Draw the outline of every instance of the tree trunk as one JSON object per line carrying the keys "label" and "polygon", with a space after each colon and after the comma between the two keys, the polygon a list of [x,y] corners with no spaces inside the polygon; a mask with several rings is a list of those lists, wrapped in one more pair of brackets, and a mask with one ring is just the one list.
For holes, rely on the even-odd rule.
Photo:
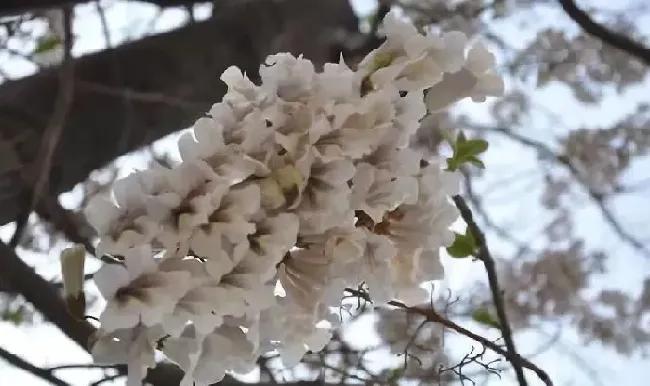
{"label": "tree trunk", "polygon": [[[50,171],[48,194],[56,195],[71,189],[93,171],[106,165],[122,154],[135,150],[170,133],[188,127],[224,94],[225,88],[218,76],[230,65],[237,65],[254,78],[262,59],[271,52],[286,51],[303,54],[318,63],[331,59],[337,49],[337,43],[332,39],[343,31],[357,33],[357,20],[347,0],[282,0],[247,0],[220,9],[215,18],[80,58],[75,65],[74,97]],[[20,176],[34,160],[55,102],[59,87],[58,67],[19,80],[6,82],[0,86],[0,209],[0,225],[14,221],[25,208],[21,203],[27,194]]]}

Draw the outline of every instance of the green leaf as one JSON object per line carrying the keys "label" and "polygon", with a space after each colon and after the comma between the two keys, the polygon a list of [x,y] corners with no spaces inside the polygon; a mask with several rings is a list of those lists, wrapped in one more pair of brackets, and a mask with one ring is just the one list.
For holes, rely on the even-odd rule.
{"label": "green leaf", "polygon": [[448,169],[450,171],[454,171],[458,169],[465,163],[470,163],[480,168],[484,169],[485,167],[484,163],[477,157],[486,151],[489,145],[488,142],[482,139],[467,139],[463,131],[458,131],[454,140],[447,139],[453,150],[453,155],[447,159]]}
{"label": "green leaf", "polygon": [[458,153],[462,152],[462,155],[466,157],[476,156],[484,152],[488,149],[488,142],[482,139],[473,139],[468,141],[464,141],[462,144],[458,143]]}
{"label": "green leaf", "polygon": [[485,165],[481,160],[474,156],[468,158],[468,162],[472,163],[475,166],[481,169],[485,169]]}
{"label": "green leaf", "polygon": [[403,376],[405,371],[403,367],[401,367],[396,369],[390,370],[389,374],[387,379],[388,383],[393,384],[397,383],[398,380]]}
{"label": "green leaf", "polygon": [[477,309],[472,314],[472,319],[477,322],[487,326],[492,327],[499,329],[501,328],[500,323],[492,315],[487,309]]}
{"label": "green leaf", "polygon": [[476,243],[474,238],[469,228],[467,228],[466,233],[462,234],[456,233],[454,241],[452,245],[446,248],[447,251],[451,257],[456,258],[464,258],[469,257],[473,255],[476,249]]}
{"label": "green leaf", "polygon": [[461,130],[460,129],[457,135],[456,142],[457,145],[461,145],[467,141],[464,132]]}
{"label": "green leaf", "polygon": [[3,321],[12,323],[15,325],[19,325],[23,322],[25,314],[25,309],[23,305],[18,306],[15,310],[7,309],[3,311],[1,317]]}
{"label": "green leaf", "polygon": [[57,48],[62,44],[61,40],[57,36],[53,34],[49,34],[40,38],[39,39],[37,44],[32,54],[38,54],[47,52]]}
{"label": "green leaf", "polygon": [[457,161],[457,160],[452,157],[453,158],[448,158],[446,159],[447,163],[447,170],[450,171],[454,171],[458,169],[459,165]]}

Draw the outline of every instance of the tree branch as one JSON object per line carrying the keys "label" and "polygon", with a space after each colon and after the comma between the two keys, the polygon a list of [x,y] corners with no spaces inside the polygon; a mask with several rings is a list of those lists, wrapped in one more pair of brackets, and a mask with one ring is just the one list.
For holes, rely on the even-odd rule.
{"label": "tree branch", "polygon": [[635,57],[647,65],[650,65],[650,49],[635,41],[621,34],[612,31],[594,21],[588,14],[577,6],[575,0],[558,0],[566,14],[580,26],[584,31],[611,46],[627,53]]}
{"label": "tree branch", "polygon": [[[59,8],[67,4],[72,5],[86,3],[93,0],[3,0],[0,4],[0,15],[15,14],[32,11],[39,11],[54,8]],[[138,1],[155,5],[162,7],[166,7],[183,6],[209,2],[209,0],[138,0]]]}
{"label": "tree branch", "polygon": [[[583,181],[580,171],[573,165],[568,157],[562,156],[557,154],[549,147],[544,143],[525,137],[506,128],[496,128],[474,125],[468,129],[486,132],[495,132],[503,135],[525,146],[535,150],[539,156],[549,159],[565,167],[574,178],[579,182]],[[612,210],[607,207],[605,200],[606,196],[595,191],[586,184],[582,183],[583,188],[599,209],[605,221],[610,226],[620,239],[629,244],[647,258],[650,258],[650,249],[642,242],[631,233],[625,229]]]}
{"label": "tree branch", "polygon": [[[475,222],[471,211],[464,199],[461,196],[457,195],[453,197],[454,202],[459,210],[462,218],[466,222],[476,241],[478,249],[477,258],[483,262],[488,276],[488,281],[499,320],[500,328],[508,351],[514,355],[518,356],[516,349],[510,324],[505,309],[505,305],[500,287],[498,281],[495,263],[489,250],[485,236],[480,228]],[[527,382],[524,375],[522,365],[517,361],[511,361],[517,377],[518,382],[520,386],[527,386]]]}
{"label": "tree branch", "polygon": [[63,43],[64,57],[59,69],[58,84],[58,90],[53,112],[50,118],[39,147],[38,156],[33,166],[33,171],[28,176],[32,191],[30,205],[27,212],[33,211],[42,196],[47,185],[54,155],[57,150],[63,129],[74,98],[74,60],[72,56],[73,37],[72,26],[73,11],[71,6],[65,5],[62,10],[63,16]]}
{"label": "tree branch", "polygon": [[16,355],[0,347],[0,357],[10,364],[35,376],[56,386],[71,386],[70,384],[60,379],[53,375],[51,370],[40,368],[30,363]]}
{"label": "tree branch", "polygon": [[[440,324],[483,345],[498,354],[503,356],[512,363],[515,362],[520,366],[532,371],[548,386],[553,386],[553,383],[546,372],[525,358],[516,353],[505,350],[494,342],[463,327],[454,322],[435,311],[431,306],[430,308],[408,306],[401,302],[393,300],[388,302],[388,305],[425,317],[428,321]],[[367,301],[372,301],[368,294],[351,288],[346,288],[345,291],[353,295],[364,299]]]}
{"label": "tree branch", "polygon": [[[358,21],[347,0],[287,0],[279,2],[264,0],[247,0],[224,7],[215,18],[149,37],[75,59],[74,73],[75,81],[74,98],[59,140],[59,148],[53,158],[48,193],[55,196],[71,189],[95,170],[105,166],[122,154],[136,150],[168,134],[188,127],[224,95],[225,86],[219,79],[220,72],[235,64],[254,78],[264,57],[273,51],[301,53],[318,64],[338,59],[340,42],[337,37],[339,32],[358,34]],[[54,111],[53,106],[59,91],[58,68],[51,68],[18,80],[4,82],[0,86],[0,141],[17,163],[0,167],[0,225],[15,221],[24,205],[18,205],[22,184],[21,170],[38,158],[40,144]]]}

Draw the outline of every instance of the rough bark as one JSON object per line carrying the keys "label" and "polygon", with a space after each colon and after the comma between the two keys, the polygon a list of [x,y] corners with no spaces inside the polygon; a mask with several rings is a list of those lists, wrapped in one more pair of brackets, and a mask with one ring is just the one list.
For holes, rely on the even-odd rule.
{"label": "rough bark", "polygon": [[[286,51],[302,53],[320,63],[332,58],[337,46],[332,39],[342,31],[356,31],[357,21],[347,0],[288,0],[282,1],[258,0],[238,3],[220,10],[217,17],[208,21],[189,25],[170,32],[150,37],[109,50],[79,58],[75,66],[75,83],[74,98],[51,169],[47,194],[55,195],[69,190],[87,177],[90,172],[107,164],[120,155],[138,148],[168,134],[189,126],[215,102],[219,100],[225,89],[218,76],[230,65],[237,65],[252,75],[256,73],[260,62],[269,52]],[[6,82],[0,86],[0,210],[0,225],[14,221],[25,207],[21,205],[25,193],[20,174],[33,162],[48,119],[52,112],[59,87],[57,69],[53,68],[19,80]]]}
{"label": "rough bark", "polygon": [[[30,11],[38,11],[60,7],[66,4],[78,4],[90,2],[92,0],[8,0],[2,0],[0,3],[0,15],[8,15],[17,14]],[[137,0],[139,1],[157,5],[163,7],[189,5],[197,3],[206,3],[211,0]]]}

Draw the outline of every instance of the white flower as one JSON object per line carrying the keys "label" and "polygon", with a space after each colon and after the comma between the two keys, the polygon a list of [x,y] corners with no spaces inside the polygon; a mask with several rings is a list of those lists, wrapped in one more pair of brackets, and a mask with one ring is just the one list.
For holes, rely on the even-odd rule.
{"label": "white flower", "polygon": [[97,255],[106,253],[120,255],[132,247],[147,243],[158,233],[159,224],[148,216],[145,205],[147,196],[158,193],[163,187],[165,180],[164,169],[151,169],[134,173],[115,182],[113,188],[114,201],[104,196],[96,196],[92,198],[85,210],[85,214],[88,221],[95,229],[100,237],[100,241],[97,247]]}
{"label": "white flower", "polygon": [[244,373],[254,369],[256,358],[254,351],[254,347],[240,328],[228,326],[222,326],[207,334],[198,334],[191,325],[179,338],[168,338],[163,347],[163,352],[186,372],[180,386],[206,386],[221,381],[229,370]]}
{"label": "white flower", "polygon": [[255,225],[251,218],[260,210],[261,193],[258,185],[250,184],[234,188],[222,197],[212,196],[212,210],[208,214],[206,223],[199,226],[193,233],[189,239],[189,246],[197,256],[211,260],[219,260],[225,252],[223,237],[231,244],[235,246],[245,241],[248,235],[255,233]]}
{"label": "white flower", "polygon": [[421,155],[415,150],[408,148],[399,148],[395,147],[393,142],[389,141],[380,146],[371,154],[363,158],[363,162],[370,164],[377,168],[387,170],[400,177],[413,176],[420,174],[420,163],[422,159]]}
{"label": "white flower", "polygon": [[360,64],[362,71],[368,72],[373,86],[378,87],[385,87],[390,84],[401,91],[420,91],[433,86],[441,80],[444,72],[457,72],[465,62],[464,52],[467,41],[466,36],[460,32],[452,32],[439,36],[434,33],[420,34],[412,24],[398,19],[394,14],[390,14],[384,19],[383,26],[387,39],[380,47],[369,54]]}
{"label": "white flower", "polygon": [[347,217],[349,209],[349,200],[350,188],[347,183],[354,176],[354,165],[349,161],[344,159],[328,162],[323,162],[316,159],[309,169],[305,185],[301,192],[300,201],[297,209],[300,220],[300,233],[312,234],[324,231],[332,227]]}
{"label": "white flower", "polygon": [[410,142],[411,138],[421,126],[421,121],[425,116],[427,112],[427,107],[423,101],[423,91],[412,91],[403,97],[399,97],[395,98],[396,116],[394,121],[396,128],[395,133],[389,133],[393,136],[388,135],[389,139],[393,140],[395,145],[403,150]]}
{"label": "white flower", "polygon": [[271,94],[277,95],[281,98],[287,101],[295,101],[309,94],[314,85],[316,78],[316,74],[312,62],[301,57],[297,58],[288,53],[280,53],[266,57],[266,65],[260,66],[259,73],[263,84],[263,88]]}
{"label": "white flower", "polygon": [[158,262],[154,259],[151,249],[146,245],[129,250],[124,256],[124,264],[105,264],[94,276],[94,280],[100,292],[107,302],[106,306],[99,319],[103,330],[109,332],[119,329],[133,327],[140,323],[146,326],[152,326],[161,322],[162,318],[173,311],[177,302],[187,290],[191,277],[190,273],[183,271],[160,272]]}
{"label": "white flower", "polygon": [[161,223],[161,228],[159,233],[156,237],[166,248],[173,248],[182,244],[186,244],[190,236],[195,232],[198,227],[209,223],[208,217],[214,209],[215,203],[220,201],[222,196],[227,192],[229,185],[226,180],[216,177],[205,163],[201,161],[183,163],[175,169],[170,170],[167,177],[168,185],[164,192],[158,195],[149,197],[147,204],[149,215]]}
{"label": "white flower", "polygon": [[373,151],[387,133],[394,129],[394,123],[396,108],[392,98],[398,93],[394,90],[380,90],[365,95],[357,104],[329,104],[324,106],[324,114],[316,119],[310,130],[310,143],[319,157],[325,162],[346,157],[357,159]]}
{"label": "white flower", "polygon": [[128,369],[127,386],[140,386],[146,375],[147,369],[155,367],[155,350],[156,342],[164,337],[164,332],[159,327],[151,328],[146,328],[142,325],[138,325],[133,328],[127,329],[121,329],[111,332],[99,330],[91,349],[91,354],[95,363],[102,365],[115,365],[127,363]]}
{"label": "white flower", "polygon": [[381,303],[388,301],[392,298],[391,277],[391,262],[397,252],[396,248],[387,237],[364,230],[365,234],[363,253],[356,259],[350,259],[346,261],[339,260],[333,268],[336,277],[344,278],[351,285],[358,285],[365,282],[369,289],[370,294],[374,302]]}
{"label": "white flower", "polygon": [[[257,319],[250,328],[256,330],[255,334],[259,339],[258,346],[261,351],[267,351],[278,350],[284,365],[289,368],[297,365],[307,351],[311,350],[315,352],[319,351],[330,341],[332,329],[339,320],[326,306],[321,305],[311,312],[306,312],[286,298],[276,298],[277,300],[274,306],[262,311]],[[321,325],[322,321],[328,321],[331,327]]]}
{"label": "white flower", "polygon": [[423,90],[432,86],[438,82],[442,76],[442,71],[438,64],[424,53],[418,57],[413,59],[406,56],[399,56],[391,60],[389,65],[380,68],[374,71],[370,76],[370,80],[375,88],[381,88],[389,85],[401,91],[410,92]]}
{"label": "white flower", "polygon": [[459,217],[458,209],[450,202],[448,195],[457,194],[460,187],[460,174],[443,171],[437,163],[433,163],[423,170],[423,174],[419,179],[419,197],[416,203],[402,205],[385,215],[383,221],[375,225],[374,232],[380,234],[386,235],[394,242],[398,249],[410,251],[423,247],[429,249],[433,249],[443,246],[448,246],[453,240],[454,234],[449,228]]}
{"label": "white flower", "polygon": [[424,36],[417,34],[407,41],[404,48],[406,52],[410,57],[414,57],[425,52],[429,58],[435,62],[444,72],[456,72],[465,64],[465,49],[468,41],[467,37],[464,33],[457,31],[451,31],[441,36],[433,32],[429,32]]}
{"label": "white flower", "polygon": [[168,271],[182,270],[188,272],[191,276],[187,292],[178,300],[173,311],[164,316],[161,323],[166,333],[174,337],[178,337],[190,321],[200,333],[208,333],[223,322],[223,315],[214,310],[227,310],[230,303],[226,291],[218,286],[218,282],[205,272],[205,264],[195,259],[167,259],[160,264],[161,270]]}
{"label": "white flower", "polygon": [[[441,279],[444,273],[439,256],[440,248],[451,244],[454,234],[449,228],[459,215],[449,196],[459,192],[459,174],[444,171],[440,159],[427,163],[408,145],[424,116],[468,96],[476,102],[503,92],[503,82],[494,72],[495,57],[481,45],[474,45],[465,56],[467,37],[459,32],[421,34],[413,25],[391,13],[384,22],[387,40],[353,71],[343,62],[325,64],[321,72],[309,60],[286,53],[269,56],[260,68],[261,84],[255,85],[238,67],[230,67],[221,75],[229,90],[178,142],[182,163],[171,169],[154,169],[133,174],[115,184],[113,201],[98,197],[85,212],[101,238],[98,249],[124,258],[120,263],[103,266],[94,278],[107,303],[100,316],[100,334],[92,356],[107,363],[129,363],[129,386],[139,384],[154,361],[154,348],[162,344],[162,351],[185,371],[181,386],[206,385],[220,381],[227,372],[246,372],[254,368],[259,356],[277,349],[285,366],[296,365],[307,350],[321,351],[341,322],[338,311],[345,288],[366,284],[376,305],[398,298],[410,304],[425,300],[424,282]],[[64,258],[64,269],[79,279],[81,265]],[[66,291],[78,294],[78,280]]]}
{"label": "white flower", "polygon": [[260,283],[265,283],[273,277],[277,273],[276,266],[279,264],[296,242],[298,231],[298,220],[296,216],[288,213],[284,213],[273,217],[268,217],[256,224],[256,232],[248,237],[248,249],[240,264],[240,269],[244,270],[248,273],[258,275]]}
{"label": "white flower", "polygon": [[223,271],[221,277],[215,277],[215,269],[206,272],[207,264],[197,263],[199,267],[195,270],[192,287],[177,303],[173,313],[166,315],[163,321],[163,325],[168,333],[174,337],[178,337],[190,321],[198,333],[207,334],[222,324],[227,317],[242,317],[248,312],[257,312],[261,309],[269,306],[272,301],[272,290],[264,286],[257,276],[246,271],[246,267],[242,265],[234,266],[222,266]]}
{"label": "white flower", "polygon": [[[261,170],[265,169],[264,165],[246,153],[257,149],[264,136],[270,135],[269,129],[263,132],[249,127],[245,129],[235,127],[234,112],[225,103],[214,105],[211,111],[212,117],[202,117],[195,124],[192,132],[188,132],[182,135],[178,143],[179,151],[184,162],[203,160],[214,174],[229,181],[238,182]],[[257,129],[264,123],[261,119]],[[229,131],[225,132],[225,127],[230,127]]]}
{"label": "white flower", "polygon": [[259,87],[252,83],[248,77],[242,73],[240,69],[235,66],[231,66],[224,71],[220,78],[228,87],[228,91],[222,101],[229,106],[234,114],[235,119],[240,119],[252,108],[260,103],[265,96],[261,91]]}
{"label": "white flower", "polygon": [[380,222],[386,212],[390,211],[405,202],[411,202],[417,195],[418,186],[417,181],[414,177],[409,178],[405,177],[399,178],[393,173],[387,170],[376,168],[368,163],[358,163],[357,170],[352,182],[351,208],[357,210],[362,210],[372,218],[376,222]]}
{"label": "white flower", "polygon": [[185,133],[179,138],[178,146],[181,157],[184,162],[198,158],[205,159],[220,151],[224,151],[226,147],[223,132],[224,128],[222,123],[210,117],[202,117],[197,120],[194,125],[193,130]]}
{"label": "white flower", "polygon": [[355,100],[359,97],[360,79],[358,75],[348,67],[341,56],[339,63],[326,63],[323,68],[323,72],[317,75],[321,91],[326,100],[345,101]]}
{"label": "white flower", "polygon": [[452,73],[446,73],[441,81],[428,90],[425,100],[426,105],[431,112],[439,111],[460,100],[470,96],[475,102],[484,102],[488,96],[502,96],[504,91],[504,86],[502,78],[490,72],[495,64],[495,57],[483,45],[477,44],[469,50],[466,63],[463,68],[456,72]]}
{"label": "white flower", "polygon": [[319,246],[315,247],[291,251],[278,270],[278,275],[281,283],[286,293],[287,299],[302,308],[304,312],[310,312],[319,305],[323,293],[328,283],[331,258],[327,256],[324,249]]}
{"label": "white flower", "polygon": [[427,281],[443,279],[444,274],[444,269],[440,261],[439,249],[433,250],[426,250],[418,249],[414,251],[400,251],[392,262],[392,283],[396,298],[399,299],[408,305],[414,305],[427,301],[429,293],[424,289],[420,287],[420,283]]}

